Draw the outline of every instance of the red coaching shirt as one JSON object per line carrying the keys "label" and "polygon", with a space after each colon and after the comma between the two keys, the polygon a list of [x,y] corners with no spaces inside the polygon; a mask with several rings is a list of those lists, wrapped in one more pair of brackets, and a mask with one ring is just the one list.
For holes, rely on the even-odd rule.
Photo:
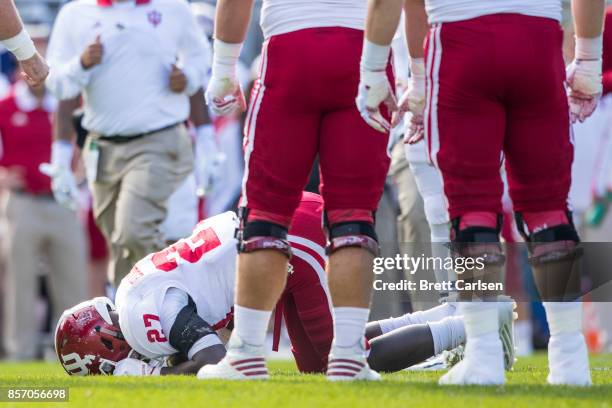
{"label": "red coaching shirt", "polygon": [[46,95],[41,103],[31,94],[27,85],[23,82],[17,82],[8,96],[0,101],[0,167],[22,167],[26,184],[24,190],[33,194],[47,194],[51,192],[50,183],[50,178],[42,174],[38,168],[41,163],[50,161],[52,137],[51,113],[55,107],[55,101],[50,95]]}

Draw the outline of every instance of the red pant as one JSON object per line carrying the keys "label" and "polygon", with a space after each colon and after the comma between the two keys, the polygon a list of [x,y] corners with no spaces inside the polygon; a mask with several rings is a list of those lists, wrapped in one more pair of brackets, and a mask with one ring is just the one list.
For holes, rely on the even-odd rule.
{"label": "red pant", "polygon": [[355,100],[359,79],[359,63],[363,40],[363,31],[338,27],[305,29],[272,37],[264,43],[260,75],[253,89],[245,127],[245,169],[241,205],[257,212],[266,212],[275,215],[272,221],[288,223],[300,200],[301,193],[310,174],[315,157],[319,156],[321,176],[321,190],[326,210],[375,210],[381,195],[389,164],[386,148],[388,137],[369,127],[356,110]]}
{"label": "red pant", "polygon": [[[282,313],[292,345],[292,350],[299,370],[303,372],[324,372],[333,337],[333,321],[325,276],[325,238],[321,227],[322,199],[317,194],[304,193],[302,200],[294,216],[288,238],[292,247],[293,255],[286,288],[278,304],[276,311]],[[280,329],[279,313],[276,317],[275,329]]]}
{"label": "red pant", "polygon": [[430,158],[441,170],[451,219],[473,211],[501,213],[502,182],[500,174],[502,160],[505,155],[510,193],[516,211],[527,212],[565,210],[570,183],[573,148],[570,138],[567,96],[564,88],[565,70],[562,54],[562,29],[555,20],[515,14],[496,14],[459,22],[436,24],[431,29],[426,48],[428,76],[427,81],[426,134]]}

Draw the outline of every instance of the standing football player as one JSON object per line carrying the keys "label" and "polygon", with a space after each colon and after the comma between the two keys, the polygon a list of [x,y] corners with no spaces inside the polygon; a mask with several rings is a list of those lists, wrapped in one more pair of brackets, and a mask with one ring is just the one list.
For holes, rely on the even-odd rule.
{"label": "standing football player", "polygon": [[[509,186],[518,224],[529,244],[535,280],[546,311],[551,333],[549,345],[549,384],[591,385],[588,359],[581,323],[582,306],[580,301],[579,238],[573,225],[567,204],[573,149],[570,139],[570,122],[583,121],[593,112],[602,89],[601,76],[602,32],[604,0],[572,0],[576,37],[575,59],[567,69],[567,77],[562,55],[561,0],[507,0],[492,2],[481,0],[454,1],[450,0],[370,0],[365,45],[377,52],[364,56],[359,99],[367,100],[361,112],[368,117],[378,115],[379,105],[389,97],[389,86],[380,64],[388,57],[390,43],[398,23],[403,3],[406,16],[406,30],[412,65],[420,65],[426,53],[426,98],[408,89],[401,108],[411,110],[415,118],[422,118],[430,160],[441,170],[452,228],[451,237],[460,256],[488,256],[485,272],[494,275],[503,262],[499,240],[502,187],[499,167],[504,154]],[[441,384],[503,384],[504,375],[495,302],[467,302],[461,304],[467,335],[466,358],[440,379]],[[495,293],[480,293],[481,299],[496,300]],[[422,45],[425,36],[427,40],[425,54]]]}
{"label": "standing football player", "polygon": [[[235,322],[226,357],[217,365],[204,367],[198,374],[200,378],[265,379],[269,377],[265,363],[260,375],[247,377],[235,368],[242,362],[262,358],[265,335],[271,312],[285,286],[287,264],[291,257],[291,249],[286,237],[291,218],[318,154],[321,173],[321,192],[324,200],[329,259],[327,269],[334,310],[334,338],[327,371],[328,380],[377,380],[381,377],[368,367],[365,355],[364,332],[369,313],[373,259],[378,253],[378,243],[374,228],[374,212],[381,196],[389,164],[386,148],[389,128],[388,119],[382,114],[372,119],[380,123],[381,134],[363,122],[354,104],[358,82],[366,2],[359,0],[264,0],[261,19],[265,40],[259,77],[253,91],[245,128],[245,174],[242,191]],[[212,76],[206,92],[207,101],[215,113],[226,114],[246,109],[245,100],[236,77],[236,66],[251,14],[253,0],[220,0],[217,4]],[[391,67],[386,58],[380,68],[391,77]],[[387,103],[394,107],[395,100],[389,96]]]}

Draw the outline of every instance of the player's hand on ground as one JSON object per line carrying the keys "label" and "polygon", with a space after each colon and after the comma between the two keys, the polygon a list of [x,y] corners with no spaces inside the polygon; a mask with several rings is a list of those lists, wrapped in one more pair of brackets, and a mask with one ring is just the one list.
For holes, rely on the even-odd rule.
{"label": "player's hand on ground", "polygon": [[235,113],[240,113],[246,110],[246,101],[242,90],[237,78],[223,77],[217,77],[213,75],[210,80],[207,88],[205,94],[206,103],[216,115],[226,116]]}
{"label": "player's hand on ground", "polygon": [[104,47],[101,41],[100,35],[98,35],[95,40],[95,41],[88,45],[85,49],[81,55],[80,60],[82,67],[87,70],[101,63],[103,57],[104,51]]}
{"label": "player's hand on ground", "polygon": [[393,89],[390,83],[385,70],[378,71],[362,70],[361,72],[358,93],[356,100],[357,107],[363,119],[372,127],[382,133],[388,133],[392,127],[390,122],[383,116],[380,109],[382,104],[385,104],[390,114],[397,110],[397,103]]}
{"label": "player's hand on ground", "polygon": [[75,177],[70,169],[49,163],[41,163],[38,171],[52,178],[51,186],[54,197],[57,202],[63,206],[71,210],[75,210],[77,205],[78,190]]}
{"label": "player's hand on ground", "polygon": [[590,60],[580,60],[576,59],[568,66],[566,70],[570,111],[570,117],[572,124],[577,121],[582,122],[592,114],[596,108],[603,89],[602,80],[602,62],[600,59]]}
{"label": "player's hand on ground", "polygon": [[45,80],[49,73],[49,68],[46,62],[38,52],[35,52],[33,56],[27,59],[20,61],[19,64],[22,70],[22,76],[27,83],[31,86],[38,86],[43,84]]}
{"label": "player's hand on ground", "polygon": [[128,357],[122,360],[117,363],[114,370],[113,375],[118,376],[151,376],[160,375],[161,368],[156,364],[150,364],[144,361]]}
{"label": "player's hand on ground", "polygon": [[187,78],[183,71],[174,64],[172,64],[169,79],[169,87],[172,92],[176,93],[180,93],[184,92],[187,87]]}

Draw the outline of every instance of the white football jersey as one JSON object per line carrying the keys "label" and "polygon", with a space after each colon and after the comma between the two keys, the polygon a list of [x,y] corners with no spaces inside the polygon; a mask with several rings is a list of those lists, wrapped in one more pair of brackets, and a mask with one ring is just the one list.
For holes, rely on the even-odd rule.
{"label": "white football jersey", "polygon": [[198,224],[190,237],[182,239],[169,247],[157,253],[149,255],[137,263],[132,270],[121,282],[117,291],[115,302],[119,316],[119,323],[126,340],[136,352],[152,359],[173,354],[177,351],[169,344],[169,333],[164,333],[160,323],[160,309],[167,290],[174,287],[186,292],[196,304],[198,315],[215,329],[224,328],[231,319],[234,296],[237,251],[234,233],[239,221],[234,212],[226,212],[203,221]]}
{"label": "white football jersey", "polygon": [[429,21],[430,24],[468,20],[477,17],[487,15],[505,13],[514,13],[549,18],[561,21],[562,15],[562,0],[448,0],[426,0],[425,3]]}
{"label": "white football jersey", "polygon": [[366,7],[366,0],[264,0],[262,5],[260,22],[265,38],[275,35],[316,27],[342,27],[363,30],[365,25]]}

